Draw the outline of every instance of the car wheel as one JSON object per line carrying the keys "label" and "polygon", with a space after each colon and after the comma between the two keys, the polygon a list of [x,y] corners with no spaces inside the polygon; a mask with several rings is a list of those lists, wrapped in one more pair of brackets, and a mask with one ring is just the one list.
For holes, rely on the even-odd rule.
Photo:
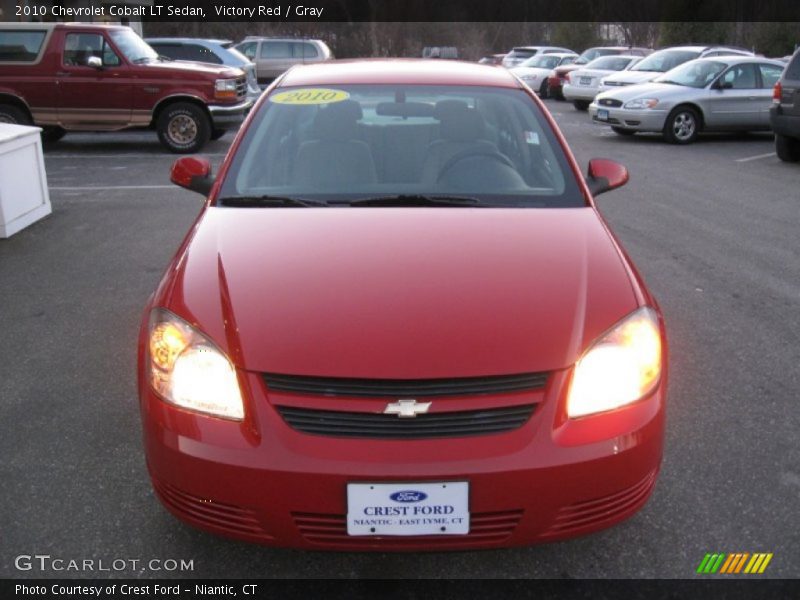
{"label": "car wheel", "polygon": [[700,129],[700,118],[696,110],[689,107],[678,107],[671,112],[666,121],[663,132],[664,137],[668,142],[678,144],[688,144],[693,142],[696,138]]}
{"label": "car wheel", "polygon": [[574,100],[573,105],[576,109],[580,111],[584,111],[588,110],[588,109],[590,102],[583,100]]}
{"label": "car wheel", "polygon": [[211,126],[209,118],[201,108],[193,104],[187,103],[176,103],[166,107],[161,113],[157,122],[157,133],[162,144],[173,153],[193,153],[198,151],[209,141],[211,134]]}
{"label": "car wheel", "polygon": [[545,99],[549,97],[549,85],[547,79],[545,79],[542,83],[539,90],[539,95],[541,99]]}
{"label": "car wheel", "polygon": [[51,144],[57,142],[65,136],[67,132],[66,130],[60,127],[56,126],[48,126],[43,128],[41,135],[42,140],[43,144]]}
{"label": "car wheel", "polygon": [[29,125],[33,124],[31,120],[28,116],[25,111],[15,106],[7,104],[0,104],[0,124],[8,124]]}
{"label": "car wheel", "polygon": [[800,140],[792,138],[779,134],[775,134],[775,143],[776,153],[779,159],[785,162],[796,162],[800,161]]}
{"label": "car wheel", "polygon": [[217,140],[224,136],[227,131],[228,130],[222,129],[213,129],[210,135],[210,140],[213,141]]}
{"label": "car wheel", "polygon": [[613,132],[619,135],[626,136],[633,136],[636,132],[635,130],[631,130],[618,127],[613,127],[611,128]]}

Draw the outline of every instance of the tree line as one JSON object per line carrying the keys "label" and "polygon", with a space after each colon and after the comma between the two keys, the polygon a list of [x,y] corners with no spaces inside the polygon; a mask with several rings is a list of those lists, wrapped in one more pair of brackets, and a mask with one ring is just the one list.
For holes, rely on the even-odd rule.
{"label": "tree line", "polygon": [[148,36],[171,36],[219,37],[239,41],[249,35],[306,37],[325,40],[337,58],[380,57],[419,57],[426,46],[456,46],[462,59],[476,60],[485,55],[506,52],[514,46],[544,44],[563,46],[579,52],[591,46],[607,44],[622,44],[655,48],[684,44],[728,44],[747,48],[771,58],[791,54],[800,42],[800,22],[609,22],[603,23],[581,22],[522,22],[328,22],[310,23],[260,22],[144,23],[144,33]]}

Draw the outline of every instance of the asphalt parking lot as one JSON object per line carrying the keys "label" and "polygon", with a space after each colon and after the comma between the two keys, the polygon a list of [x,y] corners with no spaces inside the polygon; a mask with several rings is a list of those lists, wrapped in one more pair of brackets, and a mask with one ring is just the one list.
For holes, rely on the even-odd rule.
{"label": "asphalt parking lot", "polygon": [[[135,344],[141,309],[201,206],[202,197],[169,185],[168,172],[174,157],[164,152],[153,133],[71,134],[45,153],[53,215],[7,240],[0,240],[0,456],[0,501],[0,577],[39,577],[88,575],[83,573],[15,569],[17,555],[44,554],[66,559],[193,560],[191,572],[132,569],[93,574],[138,577],[598,577],[691,577],[706,552],[774,552],[766,577],[800,577],[800,462],[798,394],[800,379],[800,165],[783,164],[775,157],[771,136],[762,134],[706,136],[690,147],[667,146],[657,135],[621,138],[563,102],[547,102],[583,168],[591,157],[608,157],[629,166],[631,183],[598,199],[600,207],[662,305],[668,325],[671,366],[666,452],[660,478],[651,501],[632,519],[612,529],[566,542],[494,551],[417,554],[320,553],[267,548],[227,540],[192,529],[167,514],[152,494],[143,458],[135,382]],[[230,133],[205,149],[217,166],[233,137]]]}

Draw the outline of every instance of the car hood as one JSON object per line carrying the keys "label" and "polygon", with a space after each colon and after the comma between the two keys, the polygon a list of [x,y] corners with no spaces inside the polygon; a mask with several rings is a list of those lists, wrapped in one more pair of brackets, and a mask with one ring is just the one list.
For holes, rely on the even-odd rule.
{"label": "car hood", "polygon": [[157,302],[195,324],[225,350],[237,365],[251,371],[338,377],[409,378],[457,377],[547,371],[570,366],[592,340],[637,307],[629,271],[595,209],[343,208],[210,208],[205,211]]}
{"label": "car hood", "polygon": [[616,82],[628,84],[636,84],[650,81],[655,78],[663,74],[662,72],[646,71],[625,71],[608,77],[609,80]]}
{"label": "car hood", "polygon": [[184,78],[193,74],[201,76],[203,79],[212,77],[229,78],[238,77],[244,74],[242,70],[235,67],[188,61],[165,61],[163,62],[149,62],[139,66],[144,66],[151,70],[153,74],[162,73],[166,76],[176,75],[180,75]]}
{"label": "car hood", "polygon": [[656,98],[662,101],[677,97],[684,98],[694,92],[700,91],[698,89],[680,85],[651,82],[621,88],[608,90],[597,97],[596,102],[605,98],[611,98],[620,100],[624,102],[637,98]]}

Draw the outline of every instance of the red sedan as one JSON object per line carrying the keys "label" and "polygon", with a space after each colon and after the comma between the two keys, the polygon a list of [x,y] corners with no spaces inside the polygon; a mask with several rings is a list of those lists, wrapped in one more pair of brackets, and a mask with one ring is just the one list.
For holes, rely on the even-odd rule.
{"label": "red sedan", "polygon": [[376,60],[296,67],[277,80],[254,107],[216,177],[205,160],[186,156],[173,166],[173,182],[207,195],[207,201],[146,307],[141,326],[138,378],[147,462],[155,491],[166,508],[182,520],[215,533],[260,543],[313,549],[402,550],[489,548],[560,539],[602,529],[629,517],[645,504],[654,486],[662,455],[667,372],[664,324],[656,302],[596,208],[592,196],[625,184],[628,171],[610,160],[594,159],[584,177],[543,104],[505,70],[473,64],[406,60]]}

